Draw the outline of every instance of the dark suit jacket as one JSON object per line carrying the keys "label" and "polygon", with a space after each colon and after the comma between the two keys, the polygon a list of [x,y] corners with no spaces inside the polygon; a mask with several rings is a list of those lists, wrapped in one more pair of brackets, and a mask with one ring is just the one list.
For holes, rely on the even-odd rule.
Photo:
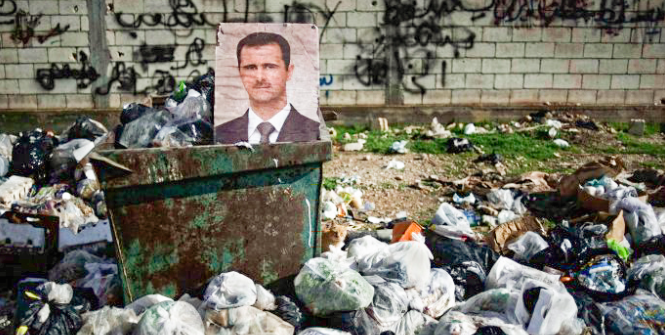
{"label": "dark suit jacket", "polygon": [[[291,104],[291,110],[284,123],[276,141],[279,142],[300,142],[315,141],[320,138],[319,122],[314,121],[302,115]],[[244,115],[225,123],[215,127],[215,142],[223,144],[234,144],[238,142],[248,142],[248,128],[249,116],[248,118],[249,109]]]}

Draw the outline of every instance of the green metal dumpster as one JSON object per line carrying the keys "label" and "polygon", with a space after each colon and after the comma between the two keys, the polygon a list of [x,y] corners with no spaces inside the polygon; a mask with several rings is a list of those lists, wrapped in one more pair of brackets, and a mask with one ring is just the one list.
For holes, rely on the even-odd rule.
{"label": "green metal dumpster", "polygon": [[319,221],[320,189],[322,182],[322,163],[332,159],[332,147],[330,142],[315,142],[274,144],[254,147],[253,151],[243,148],[219,145],[182,148],[161,148],[101,151],[97,154],[130,168],[133,173],[115,179],[100,163],[93,161],[105,193],[123,285],[125,304],[147,294],[158,293],[173,297],[202,288],[208,279],[222,272],[234,270],[244,273],[259,283],[267,284],[281,277],[296,273],[304,262],[320,252],[320,225]]}

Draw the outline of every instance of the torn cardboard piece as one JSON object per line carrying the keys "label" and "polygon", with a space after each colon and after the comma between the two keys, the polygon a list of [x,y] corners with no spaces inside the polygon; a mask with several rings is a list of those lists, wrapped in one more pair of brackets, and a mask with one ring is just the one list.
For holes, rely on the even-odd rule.
{"label": "torn cardboard piece", "polygon": [[619,157],[605,157],[602,160],[588,163],[577,169],[573,174],[563,177],[560,181],[558,187],[560,195],[564,197],[571,197],[577,195],[579,185],[584,183],[588,180],[598,178],[605,176],[613,177],[621,173],[626,168],[624,163]]}
{"label": "torn cardboard piece", "polygon": [[532,216],[526,216],[500,225],[489,233],[486,237],[487,244],[497,253],[504,254],[510,250],[507,247],[509,244],[527,232],[532,231],[543,235],[545,232],[544,228],[536,218]]}

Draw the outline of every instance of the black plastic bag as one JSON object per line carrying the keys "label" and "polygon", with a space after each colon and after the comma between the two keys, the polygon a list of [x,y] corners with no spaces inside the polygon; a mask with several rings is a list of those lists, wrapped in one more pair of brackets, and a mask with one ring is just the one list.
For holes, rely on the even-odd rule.
{"label": "black plastic bag", "polygon": [[277,309],[271,312],[286,322],[294,326],[296,332],[301,329],[302,323],[304,320],[303,314],[301,312],[298,306],[287,297],[285,296],[277,296],[276,299]]}
{"label": "black plastic bag", "polygon": [[478,329],[475,334],[476,335],[504,335],[506,334],[500,327],[496,326],[486,326],[478,328]]}
{"label": "black plastic bag", "polygon": [[494,153],[490,154],[484,154],[479,156],[474,162],[488,162],[494,165],[495,165],[502,162],[504,158],[499,154]]}
{"label": "black plastic bag", "polygon": [[584,264],[574,272],[575,284],[575,288],[585,290],[596,301],[600,302],[616,300],[620,299],[634,292],[635,288],[633,284],[629,283],[627,272],[627,267],[623,260],[610,249],[599,249],[592,252],[588,255]]}
{"label": "black plastic bag", "polygon": [[214,104],[215,100],[214,95],[215,77],[215,73],[213,69],[209,69],[209,70],[206,74],[199,77],[195,80],[191,87],[193,89],[197,91],[203,95],[206,99],[214,111]]}
{"label": "black plastic bag", "polygon": [[58,145],[58,141],[51,135],[40,129],[36,129],[24,134],[22,133],[13,147],[12,156],[11,173],[20,176],[31,177],[39,183],[45,182],[49,175],[47,163],[49,156],[55,147]]}
{"label": "black plastic bag", "polygon": [[[40,298],[29,305],[28,310],[24,316],[20,321],[20,324],[28,327],[28,331],[30,335],[75,335],[81,327],[83,323],[79,311],[71,304],[60,304],[47,301],[46,294],[38,293]],[[39,313],[47,304],[50,311],[47,318],[44,322],[40,322]]]}
{"label": "black plastic bag", "polygon": [[66,135],[68,140],[77,139],[87,139],[91,141],[95,141],[96,139],[105,135],[108,131],[101,123],[92,119],[88,117],[79,117],[71,127],[66,131]]}
{"label": "black plastic bag", "polygon": [[540,266],[546,265],[553,268],[561,270],[569,270],[577,268],[586,258],[590,250],[590,248],[586,242],[578,236],[577,232],[572,229],[568,229],[562,226],[557,226],[549,232],[547,239],[550,247],[535,255],[530,261],[531,264],[536,264]]}
{"label": "black plastic bag", "polygon": [[442,236],[430,231],[425,232],[426,244],[434,256],[433,264],[437,267],[448,266],[471,261],[478,263],[486,273],[488,272],[500,256],[486,245],[481,245],[471,240],[461,241],[463,240],[453,239]]}
{"label": "black plastic bag", "polygon": [[486,278],[486,273],[478,263],[473,261],[470,261],[450,266],[441,267],[450,274],[455,284],[455,299],[458,301],[464,301],[485,290],[484,285]]}
{"label": "black plastic bag", "polygon": [[468,139],[456,138],[450,138],[447,143],[447,152],[450,153],[459,153],[463,152],[470,151],[473,147],[471,143]]}
{"label": "black plastic bag", "polygon": [[365,309],[356,311],[336,313],[327,318],[327,327],[349,332],[354,335],[375,335],[381,333],[378,323],[373,319],[370,316]]}
{"label": "black plastic bag", "polygon": [[125,105],[120,116],[120,122],[124,125],[129,123],[148,113],[153,113],[157,111],[151,107],[135,103],[131,103],[126,105]]}

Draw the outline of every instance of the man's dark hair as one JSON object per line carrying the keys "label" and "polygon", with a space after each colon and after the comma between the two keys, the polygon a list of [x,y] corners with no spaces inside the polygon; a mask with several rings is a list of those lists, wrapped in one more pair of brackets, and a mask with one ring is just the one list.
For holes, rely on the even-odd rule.
{"label": "man's dark hair", "polygon": [[251,47],[261,46],[271,44],[276,44],[280,47],[282,54],[282,58],[284,61],[286,68],[288,68],[290,61],[290,48],[289,44],[285,38],[278,34],[262,32],[259,32],[248,35],[241,40],[240,40],[237,46],[237,55],[238,65],[240,68],[241,58],[241,51],[244,46]]}

